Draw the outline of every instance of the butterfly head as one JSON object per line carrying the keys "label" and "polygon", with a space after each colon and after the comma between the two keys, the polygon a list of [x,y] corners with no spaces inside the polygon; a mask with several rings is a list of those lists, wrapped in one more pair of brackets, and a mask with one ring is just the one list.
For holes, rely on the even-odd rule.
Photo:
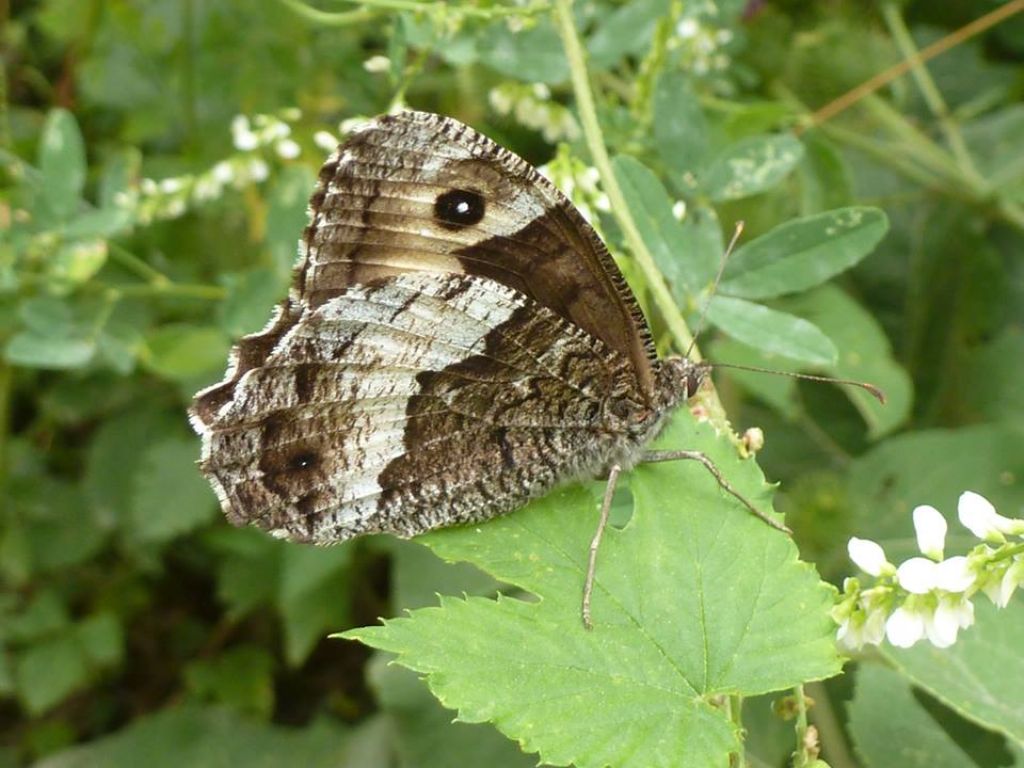
{"label": "butterfly head", "polygon": [[683,356],[676,356],[662,360],[658,376],[658,390],[661,396],[669,401],[665,405],[669,407],[681,402],[688,400],[696,395],[708,375],[711,366],[707,363],[695,361]]}

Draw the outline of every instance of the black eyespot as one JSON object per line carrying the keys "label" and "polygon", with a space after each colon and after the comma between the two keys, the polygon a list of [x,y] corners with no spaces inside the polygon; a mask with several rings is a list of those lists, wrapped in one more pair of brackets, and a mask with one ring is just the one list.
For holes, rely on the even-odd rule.
{"label": "black eyespot", "polygon": [[315,468],[318,462],[318,455],[310,450],[293,454],[288,460],[288,468],[291,470],[300,471]]}
{"label": "black eyespot", "polygon": [[486,207],[484,198],[479,193],[469,190],[454,189],[440,195],[436,198],[434,206],[434,215],[439,224],[449,229],[458,229],[478,223],[484,216]]}

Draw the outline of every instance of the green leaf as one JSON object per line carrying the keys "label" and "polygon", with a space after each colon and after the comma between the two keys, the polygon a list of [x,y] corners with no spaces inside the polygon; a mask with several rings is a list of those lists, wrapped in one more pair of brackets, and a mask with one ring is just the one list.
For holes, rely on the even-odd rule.
{"label": "green leaf", "polygon": [[534,83],[558,84],[569,80],[569,69],[560,38],[552,22],[542,16],[537,24],[530,28],[515,32],[511,31],[505,23],[493,24],[478,38],[478,49],[480,61],[500,73],[518,80]]}
{"label": "green leaf", "polygon": [[234,528],[218,527],[206,532],[204,540],[217,556],[217,596],[228,608],[230,615],[235,618],[241,617],[262,603],[272,603],[277,594],[284,549],[289,546],[284,542],[277,540],[254,528]]}
{"label": "green leaf", "polygon": [[18,653],[15,663],[15,675],[18,697],[31,715],[40,715],[86,684],[89,677],[89,671],[83,650],[73,634],[61,634],[39,641]]}
{"label": "green leaf", "polygon": [[132,533],[143,541],[154,542],[166,541],[191,530],[211,520],[214,516],[215,500],[209,485],[196,468],[199,447],[196,440],[182,437],[163,436],[147,445],[142,453],[138,470],[135,476],[132,511]]}
{"label": "green leaf", "polygon": [[11,364],[24,367],[51,369],[70,369],[83,367],[91,360],[96,350],[95,341],[86,339],[49,337],[30,330],[18,332],[10,338],[4,349],[4,358]]}
{"label": "green leaf", "polygon": [[771,298],[808,289],[824,282],[857,263],[871,252],[888,228],[887,218],[882,210],[865,207],[850,207],[789,221],[737,249],[727,263],[720,290],[723,294],[753,300]]}
{"label": "green leaf", "polygon": [[609,67],[627,54],[641,54],[649,48],[655,27],[665,16],[669,10],[670,0],[633,0],[622,5],[604,19],[593,35],[587,41],[587,49],[591,63],[599,67]]}
{"label": "green leaf", "polygon": [[273,659],[267,650],[252,644],[235,647],[212,659],[199,659],[191,663],[185,671],[185,680],[191,694],[201,700],[228,705],[234,709],[267,718],[273,713],[274,699]]}
{"label": "green leaf", "polygon": [[732,144],[714,157],[700,180],[700,186],[713,201],[735,200],[767,191],[783,180],[799,163],[803,155],[803,147],[797,139],[788,134],[749,137]]}
{"label": "green leaf", "polygon": [[84,142],[75,118],[70,112],[62,109],[54,109],[49,113],[41,135],[38,154],[38,166],[42,176],[43,196],[51,214],[58,220],[70,219],[77,210],[85,183],[87,170]]}
{"label": "green leaf", "polygon": [[662,73],[658,79],[653,96],[654,118],[653,128],[655,145],[662,161],[673,171],[680,175],[680,181],[686,184],[686,173],[697,176],[708,155],[708,129],[703,111],[690,83],[690,79],[684,73],[672,70]]}
{"label": "green leaf", "polygon": [[[726,764],[726,754],[739,749],[738,735],[715,701],[722,693],[748,695],[789,687],[799,681],[829,676],[839,670],[829,613],[833,590],[819,581],[812,567],[799,562],[792,541],[753,517],[736,500],[723,493],[705,469],[690,461],[637,467],[631,480],[635,511],[625,529],[609,528],[601,548],[593,604],[595,628],[587,632],[580,623],[579,600],[601,489],[600,485],[571,486],[505,517],[483,524],[439,531],[420,538],[445,560],[471,562],[501,580],[525,589],[539,599],[442,598],[440,607],[421,609],[381,626],[350,631],[343,635],[398,654],[399,663],[424,674],[435,695],[465,722],[488,721],[551,764],[579,766],[700,766]],[[709,424],[696,425],[683,413],[659,444],[705,451],[743,495],[765,507],[769,490],[753,462],[741,462],[726,439],[717,439]],[[594,723],[600,723],[603,738],[594,739]]]}
{"label": "green leaf", "polygon": [[214,327],[183,324],[162,325],[147,337],[148,355],[146,361],[147,367],[160,376],[177,381],[190,381],[205,376],[212,378],[223,369],[229,346],[228,338],[222,331]]}
{"label": "green leaf", "polygon": [[[962,428],[925,430],[891,437],[870,452],[854,460],[848,475],[847,494],[854,512],[853,528],[883,544],[891,561],[896,562],[918,554],[910,514],[916,505],[927,504],[937,507],[951,523],[955,518],[958,498],[964,490],[973,490],[985,496],[1005,514],[1015,516],[1024,503],[1024,428],[1005,424],[989,424]],[[947,538],[947,551],[964,551],[978,543],[963,527],[953,524]]]}
{"label": "green leaf", "polygon": [[1024,691],[1019,684],[1024,678],[1024,659],[1020,654],[1020,640],[1024,635],[1024,600],[1012,599],[1005,609],[999,610],[989,600],[979,597],[975,601],[975,623],[961,632],[955,644],[947,649],[939,649],[924,641],[909,649],[884,648],[885,656],[918,686],[926,690],[962,716],[984,727],[996,730],[1024,745]]}
{"label": "green leaf", "polygon": [[390,663],[390,654],[376,653],[369,666],[367,676],[381,706],[395,724],[395,732],[389,741],[394,745],[402,765],[411,768],[448,768],[459,765],[496,766],[503,768],[530,768],[536,765],[536,759],[525,754],[489,725],[452,721],[451,713],[438,704],[423,681],[411,671]]}
{"label": "green leaf", "polygon": [[[272,185],[268,192],[268,204],[266,220],[266,243],[272,257],[273,273],[276,277],[278,293],[265,305],[253,308],[251,312],[264,311],[263,321],[254,326],[250,325],[250,330],[258,330],[266,320],[270,304],[284,297],[296,258],[298,237],[308,220],[307,208],[310,191],[313,187],[315,179],[309,168],[302,165],[293,165],[284,169],[274,177]],[[250,274],[263,270],[253,270]]]}
{"label": "green leaf", "polygon": [[909,418],[913,399],[912,383],[908,374],[894,358],[889,341],[877,320],[862,306],[836,286],[828,285],[807,294],[783,300],[775,306],[810,321],[830,338],[839,351],[838,358],[826,371],[836,376],[870,383],[881,388],[888,398],[884,405],[868,393],[855,387],[843,387],[844,392],[864,419],[871,437],[878,438],[893,431]]}
{"label": "green leaf", "polygon": [[249,768],[273,768],[284,765],[328,766],[337,764],[345,750],[345,731],[321,719],[305,729],[286,728],[259,723],[225,709],[182,706],[166,708],[155,714],[139,718],[123,730],[85,745],[66,750],[37,763],[35,768],[128,768],[139,765],[142,759],[147,768],[223,768],[227,766],[245,766]]}
{"label": "green leaf", "polygon": [[801,318],[740,299],[718,295],[712,300],[707,313],[707,320],[730,336],[767,354],[777,354],[814,365],[829,365],[836,361],[838,353],[832,341],[813,324]]}
{"label": "green leaf", "polygon": [[237,273],[229,273],[222,277],[228,291],[225,300],[221,306],[221,325],[228,335],[235,338],[258,331],[265,326],[270,316],[273,305],[287,293],[287,284],[275,271],[263,268]]}
{"label": "green leaf", "polygon": [[[865,664],[858,669],[855,695],[849,707],[851,732],[855,745],[867,768],[888,768],[895,765],[904,768],[961,768],[968,765],[978,765],[973,749],[969,753],[946,728],[944,723],[939,722],[916,695],[910,683],[898,673],[877,664]],[[1023,765],[1021,749],[1018,745],[1014,750],[1016,757],[1012,765]]]}
{"label": "green leaf", "polygon": [[55,255],[50,266],[50,273],[56,279],[78,284],[86,282],[98,272],[106,262],[108,253],[107,242],[101,239],[71,241],[61,246]]}
{"label": "green leaf", "polygon": [[800,210],[803,215],[807,215],[848,206],[853,198],[852,185],[849,172],[842,156],[832,143],[815,132],[811,131],[802,135],[805,153],[798,169],[800,181]]}
{"label": "green leaf", "polygon": [[320,640],[324,639],[330,631],[346,625],[349,611],[351,546],[341,545],[323,548],[293,544],[284,548],[278,597],[278,604],[284,625],[286,661],[293,667],[302,663]]}
{"label": "green leaf", "polygon": [[700,263],[692,258],[684,229],[672,212],[673,203],[664,187],[653,172],[631,156],[619,155],[612,160],[613,170],[627,200],[640,234],[659,267],[672,282],[677,296],[682,297],[695,293],[705,284],[707,277]]}
{"label": "green leaf", "polygon": [[92,665],[100,667],[111,667],[120,663],[124,653],[124,640],[120,619],[112,612],[104,611],[93,614],[77,624],[75,629],[77,638],[86,657]]}
{"label": "green leaf", "polygon": [[97,238],[109,238],[126,230],[132,223],[132,216],[130,210],[123,208],[109,207],[82,213],[67,223],[61,232],[64,237],[70,239]]}
{"label": "green leaf", "polygon": [[963,369],[965,379],[962,390],[971,394],[962,405],[971,411],[971,415],[979,420],[1000,421],[1013,421],[1024,425],[1024,388],[1020,385],[1024,377],[1024,330],[1018,327],[1010,326],[985,345],[976,349]]}
{"label": "green leaf", "polygon": [[29,601],[24,610],[13,616],[6,616],[2,630],[4,639],[17,644],[30,643],[63,630],[71,624],[66,606],[59,596],[51,589],[42,589]]}

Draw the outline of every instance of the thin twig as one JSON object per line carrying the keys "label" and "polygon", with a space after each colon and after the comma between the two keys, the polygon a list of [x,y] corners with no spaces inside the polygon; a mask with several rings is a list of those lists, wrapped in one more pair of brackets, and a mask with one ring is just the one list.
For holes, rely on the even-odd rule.
{"label": "thin twig", "polygon": [[937,56],[953,47],[983,32],[1024,9],[1024,0],[1010,0],[1010,1],[926,47],[915,55],[898,63],[860,84],[813,113],[803,125],[796,128],[798,134],[803,131],[827,121],[859,101],[865,96],[878,90],[907,72],[914,67]]}

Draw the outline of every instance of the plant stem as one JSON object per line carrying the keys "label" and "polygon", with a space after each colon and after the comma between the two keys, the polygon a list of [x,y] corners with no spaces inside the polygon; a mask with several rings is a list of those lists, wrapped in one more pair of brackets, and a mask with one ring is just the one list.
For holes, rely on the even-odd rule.
{"label": "plant stem", "polygon": [[344,12],[328,12],[313,8],[298,0],[278,0],[292,11],[306,20],[322,26],[340,27],[363,22],[372,18],[380,12],[370,8],[366,8]]}
{"label": "plant stem", "polygon": [[797,706],[797,715],[795,728],[796,746],[793,763],[796,768],[802,768],[810,763],[813,758],[807,753],[806,737],[808,728],[807,705],[803,685],[799,685],[794,688],[794,696]]}
{"label": "plant stem", "polygon": [[979,174],[958,127],[951,117],[949,109],[923,61],[903,18],[894,3],[890,0],[882,4],[882,16],[904,59],[911,63],[911,73],[929,109],[938,120],[950,149],[958,164],[961,172],[971,180],[972,185],[981,188],[985,187],[984,179]]}
{"label": "plant stem", "polygon": [[[662,314],[677,345],[683,350],[690,346],[692,337],[682,318],[665,282],[642,238],[630,212],[630,208],[617,182],[603,138],[590,85],[583,49],[576,31],[572,11],[572,0],[555,0],[555,17],[568,60],[578,109],[587,145],[617,221],[620,226],[633,257],[646,279],[655,303]],[[699,354],[694,354],[694,359],[699,360]]]}
{"label": "plant stem", "polygon": [[865,96],[876,91],[907,72],[917,63],[926,61],[979,34],[1024,9],[1024,0],[1010,0],[989,13],[962,27],[923,49],[910,60],[902,61],[855,87],[815,112],[804,125],[803,130],[823,123],[858,102]]}
{"label": "plant stem", "polygon": [[819,682],[806,684],[808,694],[814,701],[812,721],[818,729],[824,755],[831,768],[857,768],[858,763],[852,756],[843,731],[832,704],[831,698],[825,685]]}

